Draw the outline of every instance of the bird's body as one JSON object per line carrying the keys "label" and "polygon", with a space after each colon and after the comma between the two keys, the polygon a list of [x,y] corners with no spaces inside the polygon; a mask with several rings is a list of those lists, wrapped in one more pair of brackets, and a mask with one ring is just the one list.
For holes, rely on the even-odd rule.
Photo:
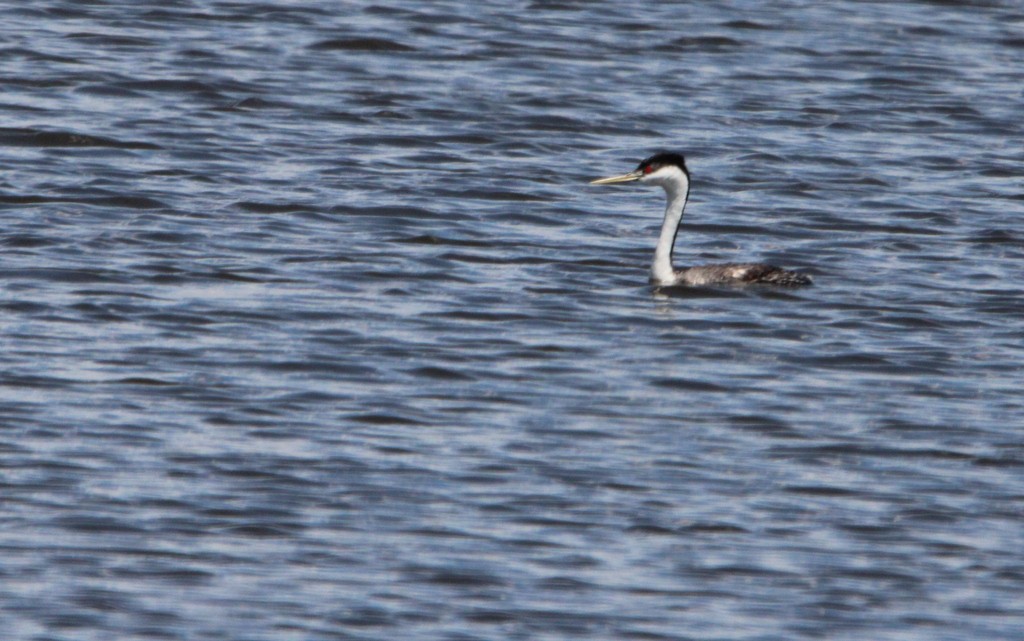
{"label": "bird's body", "polygon": [[590,183],[600,185],[636,181],[663,187],[667,197],[665,215],[651,268],[651,283],[662,286],[679,285],[750,284],[758,283],[785,286],[811,285],[811,279],[805,275],[770,265],[754,263],[718,264],[691,267],[677,270],[672,265],[673,248],[689,193],[689,174],[682,154],[660,153],[643,160],[634,171],[622,175],[596,180]]}
{"label": "bird's body", "polygon": [[675,270],[673,284],[694,286],[735,283],[736,284],[761,283],[782,286],[798,286],[812,284],[806,275],[786,270],[773,265],[754,263],[737,263],[735,264],[718,264],[698,266]]}

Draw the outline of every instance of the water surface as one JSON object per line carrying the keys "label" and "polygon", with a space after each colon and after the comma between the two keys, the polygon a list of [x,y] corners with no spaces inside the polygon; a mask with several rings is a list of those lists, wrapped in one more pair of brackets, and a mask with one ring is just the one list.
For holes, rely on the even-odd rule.
{"label": "water surface", "polygon": [[[815,3],[397,2],[386,3],[169,1],[148,3],[3,2],[0,158],[2,352],[0,370],[0,602],[7,638],[36,640],[183,639],[900,639],[1015,638],[1024,624],[1024,448],[1021,444],[1024,284],[1022,66],[1024,11],[1014,2]],[[808,272],[816,285],[798,290],[708,288],[651,291],[646,273],[661,214],[662,195],[639,187],[590,188],[587,180],[629,169],[656,148],[683,151],[693,174],[693,193],[676,250],[677,263],[761,260]]]}

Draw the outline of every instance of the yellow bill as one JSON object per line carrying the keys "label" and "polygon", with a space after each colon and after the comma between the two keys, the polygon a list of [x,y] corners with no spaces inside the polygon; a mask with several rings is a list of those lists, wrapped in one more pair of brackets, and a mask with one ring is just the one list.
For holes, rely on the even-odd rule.
{"label": "yellow bill", "polygon": [[628,182],[639,180],[643,175],[643,173],[639,171],[634,171],[626,174],[604,178],[591,181],[589,184],[594,185],[604,185]]}

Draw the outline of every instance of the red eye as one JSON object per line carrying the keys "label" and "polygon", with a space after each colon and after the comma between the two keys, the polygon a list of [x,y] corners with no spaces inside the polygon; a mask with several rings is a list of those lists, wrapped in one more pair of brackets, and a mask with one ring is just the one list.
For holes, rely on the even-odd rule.
{"label": "red eye", "polygon": [[653,165],[648,165],[644,167],[643,172],[644,174],[648,174],[655,170],[654,169]]}

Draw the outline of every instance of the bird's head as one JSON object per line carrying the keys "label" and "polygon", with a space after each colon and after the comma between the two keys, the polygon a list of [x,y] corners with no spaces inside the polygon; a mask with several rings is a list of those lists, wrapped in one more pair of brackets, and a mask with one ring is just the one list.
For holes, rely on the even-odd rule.
{"label": "bird's head", "polygon": [[638,181],[644,184],[650,184],[664,187],[668,189],[670,185],[684,183],[688,185],[689,181],[689,173],[686,167],[684,158],[681,154],[675,153],[659,152],[640,162],[636,169],[628,173],[591,181],[591,185],[604,185]]}

